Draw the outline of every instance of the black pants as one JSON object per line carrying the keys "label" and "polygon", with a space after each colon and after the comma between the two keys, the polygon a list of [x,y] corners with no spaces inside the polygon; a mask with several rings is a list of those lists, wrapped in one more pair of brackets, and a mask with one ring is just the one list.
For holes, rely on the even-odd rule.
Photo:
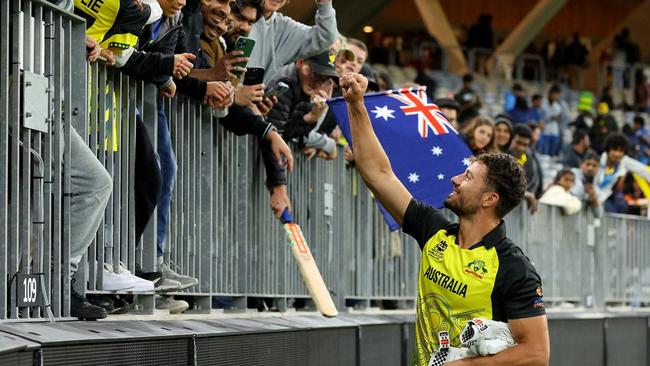
{"label": "black pants", "polygon": [[161,189],[162,181],[161,173],[156,153],[145,126],[140,116],[137,116],[136,139],[135,173],[134,178],[135,212],[135,228],[136,242],[139,244],[142,235],[148,223],[152,216],[157,204]]}

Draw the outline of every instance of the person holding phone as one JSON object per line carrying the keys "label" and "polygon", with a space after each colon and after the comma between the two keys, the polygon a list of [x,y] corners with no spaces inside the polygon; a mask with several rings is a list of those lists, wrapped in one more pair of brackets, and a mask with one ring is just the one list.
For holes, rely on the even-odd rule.
{"label": "person holding phone", "polygon": [[337,27],[335,12],[331,0],[318,0],[314,26],[307,26],[277,12],[287,4],[289,0],[269,0],[264,2],[264,11],[263,18],[258,20],[253,26],[249,36],[256,41],[257,45],[250,57],[248,65],[254,67],[263,67],[266,71],[264,81],[268,84],[275,76],[277,71],[285,65],[293,62],[300,58],[307,58],[328,49],[336,41]]}
{"label": "person holding phone", "polygon": [[324,121],[327,110],[326,99],[331,98],[335,82],[338,78],[335,65],[336,53],[332,50],[328,50],[319,54],[306,59],[299,59],[295,64],[295,68],[283,68],[283,76],[271,82],[271,87],[278,83],[283,82],[289,86],[288,91],[279,97],[277,103],[269,114],[268,119],[282,134],[286,141],[296,139],[303,147],[312,148],[322,157],[329,160],[334,159],[337,155],[336,142],[326,134],[318,132],[320,126]]}

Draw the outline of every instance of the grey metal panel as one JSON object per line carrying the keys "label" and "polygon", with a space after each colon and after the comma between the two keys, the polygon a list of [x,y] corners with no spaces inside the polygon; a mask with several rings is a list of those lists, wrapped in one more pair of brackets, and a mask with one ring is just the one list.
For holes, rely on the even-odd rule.
{"label": "grey metal panel", "polygon": [[359,334],[359,366],[384,365],[401,365],[402,361],[402,332],[400,324],[392,324],[390,325],[364,325],[360,327]]}
{"label": "grey metal panel", "polygon": [[147,365],[156,366],[162,364],[184,366],[188,364],[188,341],[184,339],[165,339],[163,340],[117,342],[94,344],[87,344],[71,346],[51,347],[44,348],[42,354],[44,365],[53,365],[70,366],[77,365],[81,366],[92,365]]}
{"label": "grey metal panel", "polygon": [[646,347],[648,343],[648,317],[639,317],[637,318],[609,318],[605,320],[606,324],[605,330],[606,336],[605,342],[606,348],[606,365],[646,365],[648,362],[648,348]]}
{"label": "grey metal panel", "polygon": [[308,364],[316,366],[330,366],[357,365],[357,330],[353,328],[347,328],[343,329],[327,329],[313,330],[308,333],[309,340],[308,347]]}
{"label": "grey metal panel", "polygon": [[587,365],[594,365],[592,366],[604,365],[605,355],[605,336],[604,323],[603,319],[549,319],[549,332],[551,347],[550,363],[552,366]]}

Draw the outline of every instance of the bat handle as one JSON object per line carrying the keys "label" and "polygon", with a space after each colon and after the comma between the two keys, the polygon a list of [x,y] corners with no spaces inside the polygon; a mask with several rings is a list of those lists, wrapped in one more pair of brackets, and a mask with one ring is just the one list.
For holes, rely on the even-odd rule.
{"label": "bat handle", "polygon": [[288,208],[285,208],[280,218],[281,222],[284,224],[293,222],[293,218],[291,213],[289,212]]}

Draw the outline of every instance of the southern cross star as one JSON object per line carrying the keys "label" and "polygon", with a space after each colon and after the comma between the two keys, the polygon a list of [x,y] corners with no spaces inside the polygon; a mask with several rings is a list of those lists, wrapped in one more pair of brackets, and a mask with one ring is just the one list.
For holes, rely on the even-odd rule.
{"label": "southern cross star", "polygon": [[375,119],[383,118],[386,122],[389,118],[396,118],[393,114],[395,111],[388,108],[388,106],[378,107],[380,106],[375,106],[374,110],[370,112],[375,113]]}

